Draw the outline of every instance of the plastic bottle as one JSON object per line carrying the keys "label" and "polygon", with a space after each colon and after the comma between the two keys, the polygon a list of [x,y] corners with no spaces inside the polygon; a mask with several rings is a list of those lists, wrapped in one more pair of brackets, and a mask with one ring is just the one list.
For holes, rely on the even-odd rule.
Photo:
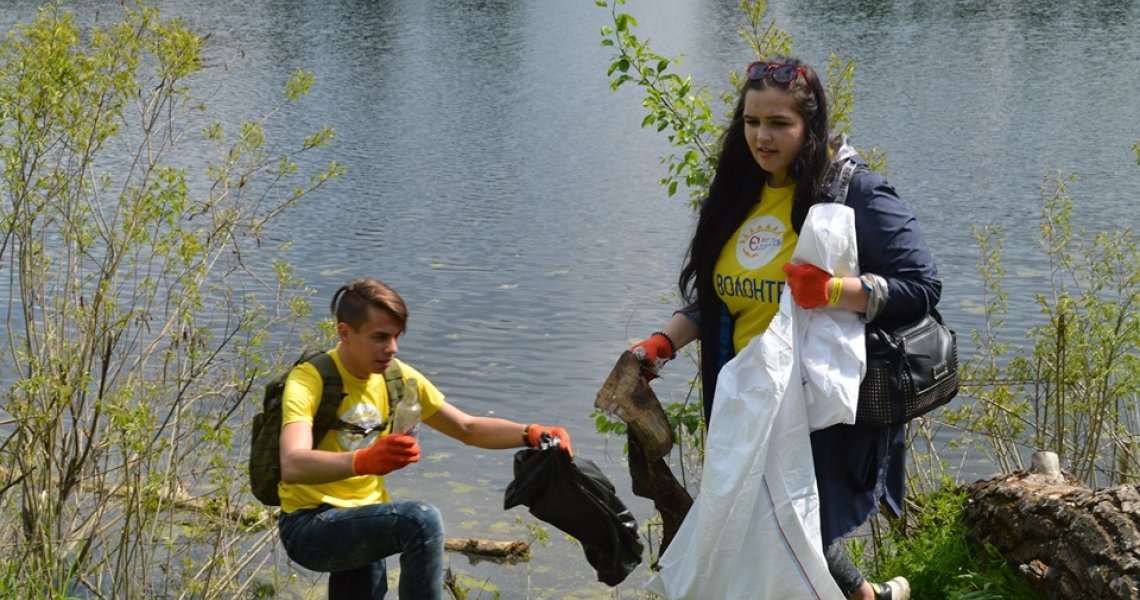
{"label": "plastic bottle", "polygon": [[407,379],[403,398],[394,408],[391,432],[401,434],[415,435],[418,430],[422,410],[418,400],[418,387],[415,379]]}

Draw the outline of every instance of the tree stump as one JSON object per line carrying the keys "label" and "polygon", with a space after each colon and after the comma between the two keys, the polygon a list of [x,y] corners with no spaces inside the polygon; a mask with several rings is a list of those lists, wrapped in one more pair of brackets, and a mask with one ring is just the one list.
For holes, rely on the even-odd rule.
{"label": "tree stump", "polygon": [[967,488],[968,500],[964,515],[971,542],[978,545],[989,544],[996,548],[1043,599],[1089,598],[1106,599],[1140,599],[1140,492],[1135,485],[1091,490],[1069,475],[1024,470],[976,482]]}

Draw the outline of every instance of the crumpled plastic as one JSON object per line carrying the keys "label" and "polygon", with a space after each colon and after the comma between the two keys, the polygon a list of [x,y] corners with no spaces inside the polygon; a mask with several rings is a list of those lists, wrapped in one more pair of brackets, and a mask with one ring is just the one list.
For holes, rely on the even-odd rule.
{"label": "crumpled plastic", "polygon": [[532,515],[574,537],[581,543],[587,560],[596,571],[597,580],[612,587],[622,582],[641,562],[643,549],[636,520],[617,496],[613,485],[593,462],[578,455],[572,458],[554,446],[542,449],[525,449],[516,453],[514,459],[514,480],[508,485],[504,500],[505,510],[520,505],[526,505]]}
{"label": "crumpled plastic", "polygon": [[[858,403],[859,385],[866,371],[865,326],[858,313],[844,309],[804,309],[792,303],[803,377],[805,402],[811,431],[837,424],[851,424],[855,422]],[[793,262],[811,264],[835,276],[844,277],[860,275],[853,209],[840,203],[815,204],[810,209],[792,257]]]}

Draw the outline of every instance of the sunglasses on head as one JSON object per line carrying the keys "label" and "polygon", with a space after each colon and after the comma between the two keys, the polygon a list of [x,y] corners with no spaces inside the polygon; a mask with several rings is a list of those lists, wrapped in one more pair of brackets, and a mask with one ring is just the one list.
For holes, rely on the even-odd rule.
{"label": "sunglasses on head", "polygon": [[800,75],[804,75],[806,80],[805,70],[802,66],[778,63],[772,63],[764,61],[756,61],[751,63],[746,67],[745,72],[749,80],[758,81],[770,76],[773,81],[780,83],[787,84],[797,79]]}

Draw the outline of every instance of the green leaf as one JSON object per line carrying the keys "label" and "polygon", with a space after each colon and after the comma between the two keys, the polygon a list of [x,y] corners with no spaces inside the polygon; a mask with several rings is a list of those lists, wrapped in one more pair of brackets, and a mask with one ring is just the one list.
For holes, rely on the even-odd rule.
{"label": "green leaf", "polygon": [[297,69],[286,85],[286,98],[290,101],[294,101],[298,98],[309,94],[311,87],[315,80],[315,75],[311,72]]}

